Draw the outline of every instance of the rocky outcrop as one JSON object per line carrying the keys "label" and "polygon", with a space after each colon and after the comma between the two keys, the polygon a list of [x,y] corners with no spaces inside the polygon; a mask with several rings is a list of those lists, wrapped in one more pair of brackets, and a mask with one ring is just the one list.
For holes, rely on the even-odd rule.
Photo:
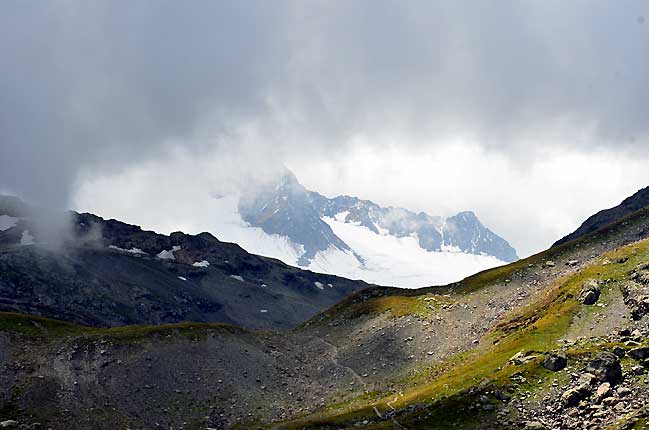
{"label": "rocky outcrop", "polygon": [[596,303],[600,296],[601,292],[597,280],[589,280],[583,285],[581,290],[577,298],[577,300],[586,305],[592,305]]}
{"label": "rocky outcrop", "polygon": [[622,371],[619,359],[614,353],[604,351],[597,354],[595,358],[590,362],[586,368],[586,371],[594,375],[600,382],[607,382],[614,385],[622,381]]}

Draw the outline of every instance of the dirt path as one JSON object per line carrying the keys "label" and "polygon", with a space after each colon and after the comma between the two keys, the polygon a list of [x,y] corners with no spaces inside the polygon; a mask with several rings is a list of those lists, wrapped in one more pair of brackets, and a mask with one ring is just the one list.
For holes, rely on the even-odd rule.
{"label": "dirt path", "polygon": [[318,337],[315,339],[317,339],[326,345],[333,353],[329,357],[332,363],[337,367],[344,370],[348,371],[361,386],[364,390],[367,387],[361,376],[353,369],[338,362],[337,358],[339,351],[338,347],[330,342],[322,338]]}
{"label": "dirt path", "polygon": [[[318,337],[316,338],[326,345],[333,353],[329,357],[332,363],[338,368],[346,370],[352,374],[354,378],[361,386],[367,392],[367,386],[360,375],[353,369],[338,362],[337,358],[339,351],[338,347],[325,339]],[[395,426],[397,428],[401,430],[409,430],[397,421],[395,417],[391,417],[390,419]],[[385,418],[381,413],[376,406],[373,406],[373,409],[378,418],[383,419]],[[392,410],[395,409],[390,405],[389,405]]]}

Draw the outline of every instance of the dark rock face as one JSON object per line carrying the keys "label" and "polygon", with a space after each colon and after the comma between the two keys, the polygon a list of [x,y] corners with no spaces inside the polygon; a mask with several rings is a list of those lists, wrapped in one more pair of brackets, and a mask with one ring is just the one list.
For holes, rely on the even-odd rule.
{"label": "dark rock face", "polygon": [[628,352],[629,356],[637,360],[643,360],[649,358],[649,347],[640,347],[632,349]]}
{"label": "dark rock face", "polygon": [[[94,326],[114,326],[136,324],[156,324],[186,321],[231,323],[251,328],[270,329],[287,329],[306,320],[355,291],[368,287],[367,283],[300,270],[273,259],[250,254],[235,244],[221,242],[207,232],[193,236],[178,232],[165,236],[114,220],[106,220],[91,214],[70,213],[71,234],[60,248],[52,249],[41,243],[29,217],[23,218],[13,227],[0,233],[0,310],[32,314]],[[20,244],[22,233],[27,230],[34,233],[36,244],[26,246]],[[6,213],[0,205],[0,214]]]}
{"label": "dark rock face", "polygon": [[559,352],[559,353],[547,355],[543,362],[543,367],[549,370],[554,371],[559,371],[565,368],[567,364],[567,358],[564,352]]}
{"label": "dark rock face", "polygon": [[294,242],[304,246],[304,253],[298,263],[303,266],[308,265],[310,260],[319,252],[327,250],[331,246],[343,251],[351,251],[348,245],[335,235],[327,223],[322,220],[316,208],[312,205],[310,193],[302,186],[292,174],[287,174],[281,178],[280,182],[276,185],[271,184],[243,197],[239,204],[239,211],[242,218],[251,225],[259,227],[269,234],[276,234],[289,237]]}
{"label": "dark rock face", "polygon": [[613,208],[601,211],[587,219],[577,230],[554,243],[553,246],[560,245],[595,231],[631,213],[641,209],[649,205],[649,186],[638,191],[632,196],[627,198],[619,205]]}
{"label": "dark rock face", "polygon": [[600,296],[601,291],[598,285],[597,281],[592,280],[586,282],[583,286],[577,298],[577,300],[586,305],[592,305],[596,303]]}
{"label": "dark rock face", "polygon": [[[277,183],[269,184],[244,197],[239,204],[239,212],[244,220],[254,226],[260,227],[267,233],[287,236],[295,243],[303,245],[305,252],[298,264],[305,265],[319,252],[334,247],[344,251],[352,251],[349,246],[336,235],[321,217],[334,217],[345,212],[344,222],[359,224],[378,234],[382,230],[396,237],[405,237],[416,234],[421,247],[431,252],[452,248],[466,253],[490,255],[508,263],[518,259],[516,252],[506,241],[482,225],[473,212],[462,212],[446,219],[421,212],[415,213],[402,208],[382,207],[371,201],[348,196],[340,196],[330,199],[320,194],[306,190],[291,172],[287,172]],[[362,264],[362,259],[357,257]]]}
{"label": "dark rock face", "polygon": [[622,381],[622,371],[619,359],[615,354],[608,352],[600,352],[587,366],[586,371],[594,375],[600,382],[609,382],[612,386]]}

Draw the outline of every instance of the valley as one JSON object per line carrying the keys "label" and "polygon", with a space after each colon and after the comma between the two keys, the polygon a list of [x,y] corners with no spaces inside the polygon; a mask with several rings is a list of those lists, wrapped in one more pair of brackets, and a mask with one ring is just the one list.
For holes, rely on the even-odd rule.
{"label": "valley", "polygon": [[[645,263],[649,262],[649,211],[645,208],[579,239],[509,265],[486,271],[447,286],[413,290],[379,287],[363,289],[288,332],[251,331],[221,324],[199,323],[140,327],[92,328],[25,315],[2,314],[3,414],[27,428],[35,422],[47,422],[51,428],[108,428],[118,426],[147,429],[153,422],[163,428],[319,429],[332,428],[466,428],[579,428],[586,420],[592,428],[617,428],[624,422],[640,422],[645,413],[644,350],[648,327],[644,317]],[[582,290],[593,280],[600,292],[595,304],[580,303]],[[565,356],[568,365],[545,368],[552,354]],[[599,369],[605,352],[614,372]],[[121,393],[132,393],[126,402]]]}

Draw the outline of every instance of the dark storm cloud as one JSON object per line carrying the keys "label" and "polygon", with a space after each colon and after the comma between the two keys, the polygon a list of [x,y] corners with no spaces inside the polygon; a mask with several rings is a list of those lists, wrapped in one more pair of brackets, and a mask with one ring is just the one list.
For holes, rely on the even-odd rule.
{"label": "dark storm cloud", "polygon": [[556,1],[528,2],[486,1],[418,1],[291,2],[245,1],[59,1],[43,2],[3,1],[0,10],[0,186],[50,205],[64,205],[80,168],[110,168],[156,156],[173,140],[193,150],[214,141],[204,137],[230,135],[250,123],[259,128],[258,151],[295,152],[339,148],[354,135],[396,134],[402,142],[433,142],[456,133],[469,134],[490,150],[504,149],[514,154],[527,151],[526,138],[543,136],[589,150],[598,145],[618,145],[631,150],[646,149],[649,106],[649,25],[640,17],[649,16],[646,3],[639,1]]}

